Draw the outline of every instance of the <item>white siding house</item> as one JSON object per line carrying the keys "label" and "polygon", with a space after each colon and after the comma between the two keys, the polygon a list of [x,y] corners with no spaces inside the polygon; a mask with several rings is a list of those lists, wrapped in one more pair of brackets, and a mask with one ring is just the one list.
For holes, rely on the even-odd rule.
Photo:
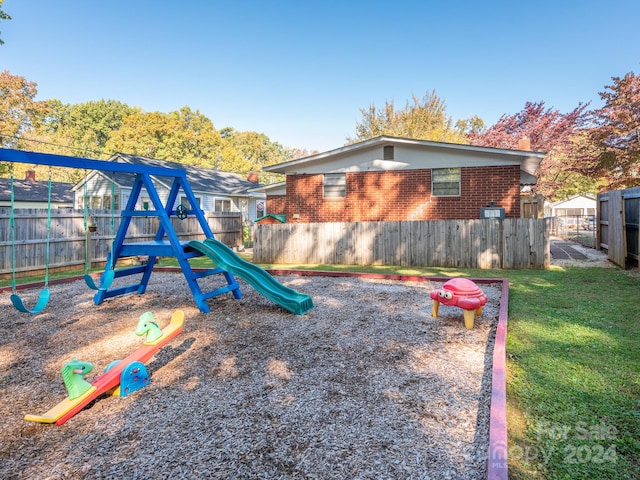
{"label": "white siding house", "polygon": [[554,217],[560,222],[562,226],[570,228],[576,228],[582,226],[587,218],[595,219],[597,206],[596,197],[589,195],[576,195],[567,199],[552,203],[545,203],[544,212],[545,210],[545,217]]}
{"label": "white siding house", "polygon": [[583,216],[596,215],[596,200],[595,196],[585,195],[577,195],[564,200],[552,203],[545,204],[545,216],[550,217]]}
{"label": "white siding house", "polygon": [[[259,185],[242,177],[238,174],[132,155],[117,153],[109,161],[185,170],[189,184],[202,210],[209,212],[242,212],[243,221],[253,222],[258,216],[259,201],[264,204],[266,197],[264,193],[255,190]],[[134,175],[130,174],[92,171],[80,182],[73,187],[75,208],[83,209],[86,197],[88,208],[93,209],[110,209],[112,192],[115,200],[114,207],[116,211],[122,210],[129,200],[133,183]],[[167,199],[171,186],[171,180],[163,177],[152,177],[158,194],[163,202]],[[150,199],[143,190],[136,206],[136,210],[144,210],[149,207]],[[179,194],[175,205],[186,202],[186,198]]]}

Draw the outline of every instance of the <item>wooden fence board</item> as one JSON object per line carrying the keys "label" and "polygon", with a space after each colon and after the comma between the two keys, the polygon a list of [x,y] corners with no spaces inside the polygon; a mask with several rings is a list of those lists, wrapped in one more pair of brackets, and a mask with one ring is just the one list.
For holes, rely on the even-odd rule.
{"label": "wooden fence board", "polygon": [[627,260],[631,259],[640,265],[640,187],[633,187],[635,188],[626,189],[623,193],[624,217],[625,221],[626,241],[626,254]]}
{"label": "wooden fence board", "polygon": [[[295,229],[290,225],[257,225],[254,246],[254,261],[258,263],[282,263],[282,252],[287,249],[286,263],[345,264],[372,264],[492,269],[499,268],[539,269],[548,268],[550,263],[549,244],[549,221],[542,219],[475,220],[339,223],[296,224]],[[297,250],[290,247],[294,245],[301,245]],[[282,239],[274,242],[276,236]]]}
{"label": "wooden fence board", "polygon": [[331,259],[331,263],[340,264],[349,264],[347,250],[348,246],[345,237],[347,235],[348,229],[343,231],[338,223],[330,223],[331,236],[330,234],[331,241],[326,242],[325,248],[326,246],[325,252],[327,256],[327,260]]}
{"label": "wooden fence board", "polygon": [[[86,261],[85,216],[83,210],[61,209],[52,209],[49,245],[49,268],[53,270],[71,267],[83,268]],[[18,277],[44,270],[47,250],[47,209],[14,209],[15,241],[13,245],[16,260],[15,271]],[[113,229],[111,225],[111,213],[108,209],[91,211],[91,220],[97,222],[98,230],[90,235],[90,263],[103,264],[111,247],[113,239],[121,220],[119,216],[115,216]],[[205,217],[217,239],[230,246],[235,247],[242,245],[242,220],[240,214],[219,214],[205,211]],[[0,211],[0,275],[5,277],[12,272],[11,252],[12,248],[10,217],[10,208],[2,207]],[[157,218],[133,217],[127,237],[127,242],[153,240],[157,230]],[[183,221],[172,217],[172,224],[180,239],[185,241],[204,238],[196,218],[189,217]]]}
{"label": "wooden fence board", "polygon": [[517,234],[519,225],[517,224],[523,221],[521,219],[517,219],[515,225],[511,222],[512,227],[515,227],[515,231],[512,231],[510,235],[512,251],[510,252],[512,256],[512,268],[517,269],[527,268],[528,264],[530,238],[527,230],[522,231],[520,235]]}
{"label": "wooden fence board", "polygon": [[430,225],[432,232],[432,240],[433,254],[430,265],[438,266],[447,266],[447,257],[446,253],[447,243],[447,222],[443,223],[431,220]]}
{"label": "wooden fence board", "polygon": [[499,233],[495,223],[499,221],[488,222],[480,222],[478,236],[475,240],[476,248],[475,254],[478,259],[478,268],[484,269],[499,268],[499,264],[497,260],[499,259],[498,251],[497,236],[493,232]]}
{"label": "wooden fence board", "polygon": [[424,240],[424,233],[423,228],[424,222],[412,221],[410,223],[410,235],[408,240],[410,247],[410,257],[408,260],[408,265],[420,265],[423,261],[425,247]]}
{"label": "wooden fence board", "polygon": [[620,266],[625,267],[635,264],[640,265],[640,187],[632,187],[622,190],[614,190],[598,194],[597,201],[596,245],[598,249],[606,250],[610,260]]}
{"label": "wooden fence board", "polygon": [[618,190],[608,191],[608,256],[610,260],[620,266],[625,267],[626,250],[625,246],[624,213],[622,191]]}
{"label": "wooden fence board", "polygon": [[464,261],[465,268],[478,268],[477,253],[477,246],[474,241],[478,227],[476,219],[469,222],[465,222],[463,226],[465,234],[463,245],[462,257]]}
{"label": "wooden fence board", "polygon": [[302,235],[303,241],[296,244],[296,258],[300,260],[300,264],[301,263],[305,264],[309,262],[310,247],[313,243],[312,232],[309,231],[306,224],[296,224],[292,234],[294,238]]}
{"label": "wooden fence board", "polygon": [[385,241],[383,233],[383,228],[384,222],[371,222],[372,231],[373,237],[373,245],[372,252],[373,256],[372,260],[369,264],[378,265],[384,265],[386,257],[385,252]]}
{"label": "wooden fence board", "polygon": [[272,240],[273,244],[276,248],[275,253],[276,251],[275,259],[274,263],[285,263],[285,257],[286,239],[290,229],[290,225],[286,225],[286,229],[282,229],[275,231],[278,232]]}
{"label": "wooden fence board", "polygon": [[502,263],[501,267],[505,269],[513,269],[517,268],[514,261],[516,247],[514,244],[516,239],[513,231],[515,224],[511,221],[505,221],[503,224],[502,251]]}

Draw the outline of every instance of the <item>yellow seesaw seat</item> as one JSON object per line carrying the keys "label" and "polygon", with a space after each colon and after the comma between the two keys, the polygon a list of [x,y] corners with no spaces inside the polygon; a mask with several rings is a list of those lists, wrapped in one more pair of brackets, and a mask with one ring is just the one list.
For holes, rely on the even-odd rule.
{"label": "yellow seesaw seat", "polygon": [[45,413],[41,415],[34,415],[28,414],[23,418],[28,421],[43,423],[54,423],[72,409],[94,393],[97,389],[94,385],[82,395],[72,400],[67,397],[62,401]]}
{"label": "yellow seesaw seat", "polygon": [[151,342],[144,342],[142,346],[112,368],[95,379],[88,390],[79,397],[70,400],[68,397],[42,415],[34,415],[28,414],[23,418],[28,421],[43,423],[56,423],[60,425],[100,395],[118,387],[121,373],[125,366],[133,362],[140,362],[145,363],[151,359],[153,355],[180,333],[184,323],[184,313],[180,309],[173,313],[169,324],[163,329],[161,337]]}

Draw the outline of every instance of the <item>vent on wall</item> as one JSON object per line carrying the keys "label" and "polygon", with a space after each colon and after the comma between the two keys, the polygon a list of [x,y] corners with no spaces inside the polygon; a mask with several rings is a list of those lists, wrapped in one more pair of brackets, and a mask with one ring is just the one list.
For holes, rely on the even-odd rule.
{"label": "vent on wall", "polygon": [[383,149],[383,160],[394,160],[394,146],[384,146]]}

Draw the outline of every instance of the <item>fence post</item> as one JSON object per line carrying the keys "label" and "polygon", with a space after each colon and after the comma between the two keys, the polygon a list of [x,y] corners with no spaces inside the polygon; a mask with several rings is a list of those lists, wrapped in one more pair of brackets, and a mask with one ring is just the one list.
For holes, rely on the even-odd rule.
{"label": "fence post", "polygon": [[504,219],[498,219],[499,224],[498,227],[498,242],[499,268],[501,269],[505,268],[505,252],[504,229]]}

